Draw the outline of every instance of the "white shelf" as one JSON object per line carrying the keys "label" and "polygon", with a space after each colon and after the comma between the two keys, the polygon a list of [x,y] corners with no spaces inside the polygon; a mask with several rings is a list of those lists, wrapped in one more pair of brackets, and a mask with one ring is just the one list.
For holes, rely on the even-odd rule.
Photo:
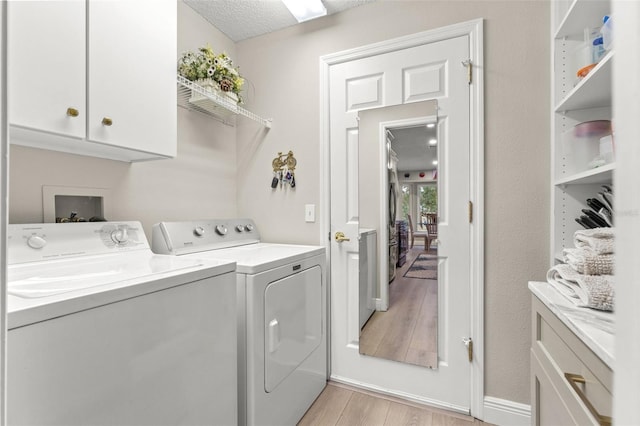
{"label": "white shelf", "polygon": [[608,183],[612,182],[613,172],[615,168],[615,163],[611,163],[603,166],[592,169],[586,171],[561,178],[555,181],[556,186],[564,185]]}
{"label": "white shelf", "polygon": [[178,105],[191,110],[199,111],[219,120],[228,125],[235,125],[235,116],[240,115],[253,120],[261,124],[267,128],[271,128],[272,124],[272,120],[263,118],[241,107],[232,99],[219,94],[207,91],[197,84],[188,80],[178,74],[177,78],[178,88]]}
{"label": "white shelf", "polygon": [[582,37],[585,27],[597,27],[602,25],[602,18],[606,15],[610,15],[611,7],[609,0],[574,0],[559,26],[554,37],[557,39],[577,35]]}
{"label": "white shelf", "polygon": [[585,140],[575,144],[564,138],[577,123],[595,120],[611,120],[612,91],[614,52],[608,52],[588,74],[574,86],[577,58],[574,54],[584,41],[585,29],[592,29],[601,26],[603,16],[610,14],[612,0],[555,0],[550,3],[552,17],[551,22],[559,23],[556,28],[552,28],[553,40],[551,44],[552,77],[551,96],[553,100],[551,146],[552,151],[551,198],[550,260],[552,265],[560,261],[563,248],[573,246],[573,233],[582,227],[574,221],[587,206],[586,200],[596,195],[600,185],[613,183],[615,163],[605,165],[597,168],[585,170],[589,161],[599,154],[598,140]]}
{"label": "white shelf", "polygon": [[610,106],[612,103],[611,90],[614,52],[611,51],[595,66],[579,84],[575,86],[559,104],[555,109],[555,112],[564,112],[572,110]]}

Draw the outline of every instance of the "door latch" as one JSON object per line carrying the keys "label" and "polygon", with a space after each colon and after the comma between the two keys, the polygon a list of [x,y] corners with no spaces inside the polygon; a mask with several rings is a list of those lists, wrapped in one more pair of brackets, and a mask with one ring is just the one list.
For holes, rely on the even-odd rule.
{"label": "door latch", "polygon": [[473,343],[472,338],[468,337],[470,338],[463,338],[462,340],[467,349],[469,362],[472,362],[473,360]]}

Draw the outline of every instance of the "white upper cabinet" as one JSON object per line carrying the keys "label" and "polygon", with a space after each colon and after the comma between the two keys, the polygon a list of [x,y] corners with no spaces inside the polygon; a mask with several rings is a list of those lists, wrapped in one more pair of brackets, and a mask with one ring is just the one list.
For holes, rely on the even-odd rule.
{"label": "white upper cabinet", "polygon": [[177,6],[175,0],[140,0],[90,1],[69,0],[61,1],[9,2],[9,114],[11,126],[11,143],[125,161],[139,161],[172,157],[176,156],[177,140],[176,89],[175,80],[177,41]]}
{"label": "white upper cabinet", "polygon": [[9,92],[9,120],[12,125],[82,139],[86,134],[85,124],[86,120],[86,9],[84,1],[67,1],[63,2],[47,1],[9,2],[8,19],[10,30],[8,38]]}
{"label": "white upper cabinet", "polygon": [[[89,1],[88,6],[88,84],[90,100],[88,118],[88,138],[93,141],[130,148],[171,157],[176,156],[176,108],[177,100],[175,76],[176,70],[177,32],[177,5],[175,0],[130,0],[126,1]],[[105,117],[113,122],[110,126],[102,123]]]}

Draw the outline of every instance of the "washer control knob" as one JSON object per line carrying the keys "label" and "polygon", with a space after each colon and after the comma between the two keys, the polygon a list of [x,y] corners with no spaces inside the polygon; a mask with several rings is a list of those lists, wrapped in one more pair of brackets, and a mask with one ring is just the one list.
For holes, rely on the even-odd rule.
{"label": "washer control knob", "polygon": [[197,226],[194,230],[193,233],[198,237],[202,237],[205,233],[205,229],[201,226]]}
{"label": "washer control knob", "polygon": [[226,235],[227,231],[227,228],[223,225],[216,225],[215,230],[218,234],[222,236]]}
{"label": "washer control knob", "polygon": [[237,225],[236,227],[236,231],[239,232],[243,232],[244,230],[244,226],[242,225]]}
{"label": "washer control knob", "polygon": [[125,243],[127,242],[129,238],[128,233],[126,228],[120,228],[116,230],[111,232],[111,238],[116,244],[120,244]]}
{"label": "washer control knob", "polygon": [[254,230],[254,226],[251,224],[247,224],[245,227],[246,231],[248,232],[252,232]]}
{"label": "washer control knob", "polygon": [[35,235],[31,235],[27,240],[27,245],[32,248],[35,249],[40,249],[44,247],[47,243],[47,241],[42,237]]}

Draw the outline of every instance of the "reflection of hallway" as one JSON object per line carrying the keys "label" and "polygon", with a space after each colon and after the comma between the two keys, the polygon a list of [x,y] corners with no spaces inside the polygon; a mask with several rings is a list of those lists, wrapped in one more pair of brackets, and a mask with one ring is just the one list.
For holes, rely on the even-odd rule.
{"label": "reflection of hallway", "polygon": [[[405,272],[410,268],[414,260],[419,254],[424,253],[424,246],[417,245],[407,252],[407,261],[402,267],[397,269],[395,278],[390,285],[389,292],[390,305],[388,312],[375,312],[363,328],[360,339],[360,352],[368,355],[435,368],[437,367],[437,309],[438,305],[437,280],[433,280],[404,277]],[[429,254],[436,254],[436,250],[430,250]]]}

